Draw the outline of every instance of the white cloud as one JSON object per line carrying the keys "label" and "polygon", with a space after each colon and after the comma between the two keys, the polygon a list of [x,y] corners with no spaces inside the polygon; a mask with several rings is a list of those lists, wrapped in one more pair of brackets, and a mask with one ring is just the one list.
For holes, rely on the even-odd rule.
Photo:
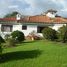
{"label": "white cloud", "polygon": [[20,6],[16,5],[10,5],[12,6],[8,6],[8,8],[18,8]]}
{"label": "white cloud", "polygon": [[67,11],[67,7],[66,9],[62,9],[61,11],[66,12]]}
{"label": "white cloud", "polygon": [[[0,16],[5,14],[11,11],[16,10],[24,14],[30,15],[34,15],[42,13],[42,12],[47,10],[50,9],[55,9],[59,12],[57,13],[64,16],[66,16],[65,13],[67,13],[67,1],[65,0],[0,0]],[[63,14],[63,12],[64,12],[64,13]]]}

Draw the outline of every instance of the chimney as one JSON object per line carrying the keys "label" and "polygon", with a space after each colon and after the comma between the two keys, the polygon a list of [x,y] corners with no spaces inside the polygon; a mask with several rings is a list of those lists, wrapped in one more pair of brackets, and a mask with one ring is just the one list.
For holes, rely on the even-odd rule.
{"label": "chimney", "polygon": [[52,9],[51,9],[46,12],[46,16],[50,17],[51,18],[55,18],[57,11]]}
{"label": "chimney", "polygon": [[19,14],[16,15],[16,20],[20,20],[21,19],[21,15]]}

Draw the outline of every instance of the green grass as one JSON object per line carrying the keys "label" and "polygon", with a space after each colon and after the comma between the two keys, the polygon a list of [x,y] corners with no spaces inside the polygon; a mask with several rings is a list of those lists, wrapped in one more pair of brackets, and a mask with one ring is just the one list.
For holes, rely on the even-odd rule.
{"label": "green grass", "polygon": [[9,48],[5,48],[3,51],[3,57],[0,63],[0,67],[67,67],[67,45],[66,44],[54,42],[41,40],[41,41],[27,42],[25,42],[16,47]]}

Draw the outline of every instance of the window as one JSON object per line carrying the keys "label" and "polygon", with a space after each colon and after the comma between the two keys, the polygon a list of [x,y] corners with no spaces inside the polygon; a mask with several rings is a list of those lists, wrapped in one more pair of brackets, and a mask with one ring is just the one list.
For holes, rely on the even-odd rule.
{"label": "window", "polygon": [[37,33],[42,33],[42,30],[46,27],[42,27],[38,26],[37,29]]}
{"label": "window", "polygon": [[3,25],[2,24],[1,31],[6,32],[12,32],[12,25]]}
{"label": "window", "polygon": [[22,28],[22,30],[27,30],[27,26],[23,25]]}

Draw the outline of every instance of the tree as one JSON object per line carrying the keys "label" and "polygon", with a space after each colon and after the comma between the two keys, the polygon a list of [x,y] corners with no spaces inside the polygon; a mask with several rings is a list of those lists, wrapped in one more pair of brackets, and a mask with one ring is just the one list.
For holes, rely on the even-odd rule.
{"label": "tree", "polygon": [[17,42],[21,42],[25,40],[25,37],[23,32],[17,30],[11,33],[12,38],[16,40]]}
{"label": "tree", "polygon": [[53,41],[57,39],[58,38],[57,35],[57,31],[56,31],[51,28],[47,27],[48,28],[44,28],[42,32],[45,39],[47,39]]}
{"label": "tree", "polygon": [[15,16],[19,13],[15,11],[11,13],[5,15],[4,18],[13,17],[17,17]]}
{"label": "tree", "polygon": [[2,50],[2,46],[0,42],[0,58],[1,60]]}
{"label": "tree", "polygon": [[59,39],[63,42],[65,42],[63,43],[67,42],[67,25],[65,26],[60,27],[58,31],[59,31]]}
{"label": "tree", "polygon": [[4,43],[5,42],[3,38],[0,36],[0,58],[1,60],[2,50],[2,43]]}

